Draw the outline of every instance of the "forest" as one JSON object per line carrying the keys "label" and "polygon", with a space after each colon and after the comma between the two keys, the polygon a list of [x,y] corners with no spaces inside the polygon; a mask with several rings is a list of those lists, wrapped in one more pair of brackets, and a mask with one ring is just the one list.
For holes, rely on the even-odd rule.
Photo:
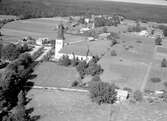
{"label": "forest", "polygon": [[162,23],[166,23],[167,21],[167,13],[166,15],[167,8],[166,6],[150,5],[145,5],[130,3],[109,2],[105,1],[86,1],[86,2],[79,0],[80,1],[74,0],[69,0],[71,1],[63,0],[1,0],[0,7],[0,14],[7,14],[20,16],[20,17],[25,19],[32,18],[43,17],[64,16],[86,15],[93,14],[105,14],[109,15],[118,14],[123,16],[129,19],[138,20],[153,21]]}

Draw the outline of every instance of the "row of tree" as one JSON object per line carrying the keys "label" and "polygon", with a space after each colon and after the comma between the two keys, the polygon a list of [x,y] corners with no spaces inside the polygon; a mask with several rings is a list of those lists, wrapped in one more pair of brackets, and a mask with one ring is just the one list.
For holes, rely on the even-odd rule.
{"label": "row of tree", "polygon": [[29,77],[31,75],[33,66],[32,65],[33,61],[30,55],[26,53],[25,53],[21,55],[20,56],[19,58],[12,62],[7,66],[0,79],[0,120],[3,121],[30,121],[31,119],[30,115],[26,112],[26,110],[25,106],[28,100],[26,97],[27,91],[24,86],[26,85]]}
{"label": "row of tree", "polygon": [[96,63],[98,62],[100,58],[97,56],[93,56],[93,57],[88,63],[84,60],[80,60],[77,58],[73,58],[71,61],[71,58],[70,60],[68,56],[64,56],[60,59],[59,60],[59,64],[62,65],[67,66],[71,65],[75,67],[76,67],[76,68],[80,75],[80,76],[82,80],[85,76],[86,75],[92,75],[92,76],[101,74],[103,71],[103,70],[99,64]]}
{"label": "row of tree", "polygon": [[16,59],[23,53],[30,50],[27,44],[24,44],[24,45],[9,43],[11,44],[3,45],[1,42],[0,44],[0,58],[3,60],[12,61]]}

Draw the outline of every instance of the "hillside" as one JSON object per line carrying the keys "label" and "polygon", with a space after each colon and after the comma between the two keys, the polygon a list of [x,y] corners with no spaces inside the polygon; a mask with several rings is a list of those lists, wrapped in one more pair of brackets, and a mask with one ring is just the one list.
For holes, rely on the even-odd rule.
{"label": "hillside", "polygon": [[111,2],[109,1],[89,0],[85,1],[81,0],[12,0],[14,1],[7,0],[11,2],[0,3],[0,14],[10,14],[27,16],[24,18],[41,17],[64,16],[76,15],[95,14],[107,14],[112,15],[110,14],[116,13],[120,14],[130,19],[142,19],[150,21],[163,22],[167,22],[167,16],[166,12],[167,10],[167,6],[149,5],[144,5],[132,3]]}

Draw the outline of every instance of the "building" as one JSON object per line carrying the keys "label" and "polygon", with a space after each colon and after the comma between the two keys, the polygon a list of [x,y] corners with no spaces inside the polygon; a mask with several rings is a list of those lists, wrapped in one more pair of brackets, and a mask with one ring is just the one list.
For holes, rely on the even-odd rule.
{"label": "building", "polygon": [[[64,30],[64,29],[63,25],[59,25],[58,29],[57,38],[55,44],[55,60],[59,60],[62,56],[69,56],[70,59],[77,58],[80,60],[84,60],[88,61],[91,60],[92,57],[89,52],[89,48],[86,43],[86,41],[82,42],[79,42],[81,41],[71,44],[69,44],[65,43]],[[79,45],[82,44],[82,46]]]}

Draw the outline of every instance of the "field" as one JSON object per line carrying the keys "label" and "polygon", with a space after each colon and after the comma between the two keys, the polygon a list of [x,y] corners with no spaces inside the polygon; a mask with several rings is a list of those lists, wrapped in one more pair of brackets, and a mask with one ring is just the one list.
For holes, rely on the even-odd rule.
{"label": "field", "polygon": [[[153,39],[151,39],[135,35],[121,35],[120,39],[118,40],[119,42],[119,44],[112,47],[104,57],[100,60],[99,64],[101,64],[101,65],[104,70],[103,74],[101,76],[102,80],[107,82],[114,83],[120,87],[125,88],[123,87],[127,87],[135,90],[140,89],[144,82],[148,67],[150,62],[152,62],[154,59],[154,43]],[[117,54],[117,56],[111,56],[111,50],[115,50]]]}
{"label": "field", "polygon": [[126,104],[108,105],[100,105],[100,106],[94,103],[92,103],[87,93],[79,93],[55,91],[43,90],[37,90],[33,89],[29,92],[28,97],[32,99],[28,105],[27,108],[34,107],[34,111],[32,115],[40,115],[40,117],[39,121],[92,121],[103,121],[101,120],[108,121],[108,120],[115,121],[166,121],[167,119],[167,105],[163,103],[147,104],[149,103],[132,104],[124,103]]}
{"label": "field", "polygon": [[51,62],[45,62],[39,65],[41,66],[37,66],[35,69],[34,75],[36,75],[38,76],[31,81],[35,83],[35,85],[40,86],[44,86],[44,87],[48,86],[53,87],[71,87],[71,83],[76,80],[77,80],[79,76],[78,73],[75,68],[69,67],[63,67]]}
{"label": "field", "polygon": [[[57,25],[61,24],[59,23],[64,23],[68,20],[65,18],[55,17],[57,18],[43,18],[35,19],[21,20],[12,22],[5,25],[1,30],[2,34],[4,35],[3,37],[5,41],[16,41],[25,37],[30,36],[36,39],[43,37],[47,37],[47,38],[55,40],[57,36]],[[85,40],[85,38],[81,36],[74,36],[70,34],[66,34],[65,36],[66,40],[64,41],[69,42],[80,41]]]}
{"label": "field", "polygon": [[[165,68],[161,68],[161,67],[160,63],[161,65],[161,60],[155,60],[154,62],[153,60],[153,65],[155,66],[152,66],[149,77],[147,82],[146,89],[153,90],[167,90],[167,86],[166,88],[165,83],[167,83],[167,77],[166,72],[167,74],[167,69]],[[152,83],[151,78],[159,78],[162,80],[159,82],[153,82]]]}
{"label": "field", "polygon": [[88,94],[82,93],[64,92],[56,91],[36,90],[31,90],[27,96],[32,98],[32,101],[30,102],[28,107],[34,107],[34,115],[40,115],[41,117],[39,121],[103,121],[101,120],[107,121],[109,118],[109,105],[104,105],[100,106],[96,104],[91,102],[89,98]]}

